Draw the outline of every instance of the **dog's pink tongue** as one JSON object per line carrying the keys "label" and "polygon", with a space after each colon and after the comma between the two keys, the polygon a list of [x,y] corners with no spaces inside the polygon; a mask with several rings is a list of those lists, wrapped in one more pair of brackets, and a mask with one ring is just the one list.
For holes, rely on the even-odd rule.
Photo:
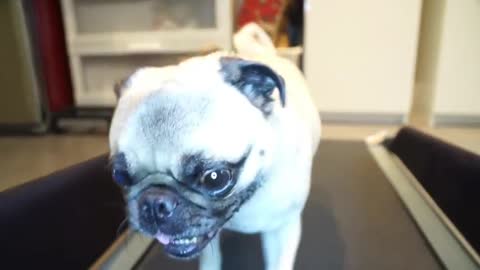
{"label": "dog's pink tongue", "polygon": [[170,237],[167,235],[163,234],[159,232],[155,236],[157,240],[164,245],[165,245],[169,244],[170,240]]}

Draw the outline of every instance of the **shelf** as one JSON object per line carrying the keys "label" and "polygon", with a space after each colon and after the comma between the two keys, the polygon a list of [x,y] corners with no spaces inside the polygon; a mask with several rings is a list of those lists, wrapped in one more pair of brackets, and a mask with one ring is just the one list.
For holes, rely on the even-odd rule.
{"label": "shelf", "polygon": [[114,84],[123,79],[136,69],[145,66],[163,66],[177,63],[182,59],[202,51],[216,48],[230,50],[232,41],[233,17],[233,0],[92,0],[61,0],[66,37],[74,88],[76,106],[111,107],[117,103],[113,91]]}
{"label": "shelf", "polygon": [[64,0],[65,5],[69,11],[69,13],[75,17],[75,34],[103,33],[116,32],[127,32],[150,31],[161,29],[180,30],[186,28],[202,29],[218,27],[218,19],[216,15],[218,10],[218,3],[214,0],[105,0],[101,1],[95,0]]}
{"label": "shelf", "polygon": [[226,34],[215,29],[203,29],[201,30],[158,31],[129,33],[118,33],[86,34],[77,36],[68,40],[70,52],[71,55],[106,55],[129,54],[164,53],[198,52],[215,46],[224,49],[229,49],[231,46],[231,38],[229,34]]}
{"label": "shelf", "polygon": [[152,66],[164,66],[178,63],[180,61],[191,56],[191,54],[150,54],[144,55],[131,54],[119,56],[90,56],[74,57],[74,66],[79,68],[74,72],[77,74],[75,84],[84,91],[75,91],[75,98],[78,105],[85,106],[114,106],[116,102],[116,98],[113,90],[115,83],[119,82],[131,74],[137,69],[141,67]]}

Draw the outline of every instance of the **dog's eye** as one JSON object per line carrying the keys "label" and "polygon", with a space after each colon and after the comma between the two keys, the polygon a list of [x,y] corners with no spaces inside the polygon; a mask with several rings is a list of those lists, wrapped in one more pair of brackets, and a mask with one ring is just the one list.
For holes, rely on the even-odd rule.
{"label": "dog's eye", "polygon": [[234,184],[232,180],[232,174],[230,170],[226,169],[219,169],[215,170],[208,171],[202,176],[201,182],[204,188],[206,188],[209,193],[214,196],[221,196],[226,194],[232,189]]}
{"label": "dog's eye", "polygon": [[125,187],[128,186],[132,185],[132,180],[128,172],[124,170],[118,169],[113,169],[113,172],[112,172],[115,182],[120,185]]}

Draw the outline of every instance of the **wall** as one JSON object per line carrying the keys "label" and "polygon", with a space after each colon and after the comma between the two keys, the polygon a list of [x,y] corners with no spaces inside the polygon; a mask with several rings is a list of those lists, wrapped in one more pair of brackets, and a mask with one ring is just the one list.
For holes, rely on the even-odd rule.
{"label": "wall", "polygon": [[351,115],[406,115],[409,110],[414,77],[421,6],[421,0],[405,0],[401,1],[371,0],[360,1],[352,0],[339,0],[335,1],[321,0],[310,0],[307,5],[306,22],[305,59],[305,72],[318,107],[326,115],[330,114]]}
{"label": "wall", "polygon": [[440,41],[440,48],[438,58],[437,74],[435,83],[434,94],[434,106],[433,110],[438,122],[442,116],[456,116],[460,118],[456,119],[461,123],[463,117],[477,116],[476,122],[480,123],[480,0],[446,0],[443,19],[443,23],[437,27],[442,27],[442,33]]}

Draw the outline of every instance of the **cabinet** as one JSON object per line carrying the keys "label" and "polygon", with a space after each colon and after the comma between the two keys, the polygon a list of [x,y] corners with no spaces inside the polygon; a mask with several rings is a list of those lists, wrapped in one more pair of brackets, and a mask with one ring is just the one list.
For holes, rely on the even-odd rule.
{"label": "cabinet", "polygon": [[233,16],[232,0],[71,0],[62,0],[62,6],[68,51],[73,80],[75,102],[78,107],[113,107],[116,101],[113,91],[113,85],[139,67],[152,65],[159,66],[176,63],[183,58],[212,47],[227,49],[231,48]]}

